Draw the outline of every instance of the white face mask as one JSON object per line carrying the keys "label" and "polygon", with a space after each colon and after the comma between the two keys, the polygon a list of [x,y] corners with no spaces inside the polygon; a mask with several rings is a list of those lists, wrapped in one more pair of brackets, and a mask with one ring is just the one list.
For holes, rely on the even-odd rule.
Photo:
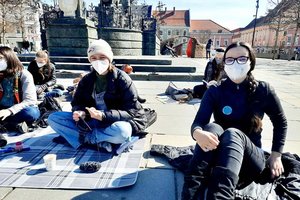
{"label": "white face mask", "polygon": [[7,68],[7,63],[5,59],[1,59],[0,62],[0,71],[5,71]]}
{"label": "white face mask", "polygon": [[93,68],[95,69],[97,73],[101,75],[102,74],[107,71],[107,70],[109,66],[109,61],[107,60],[96,60],[91,62]]}
{"label": "white face mask", "polygon": [[41,63],[37,62],[37,66],[40,68],[44,66],[45,65],[47,64],[45,63]]}
{"label": "white face mask", "polygon": [[239,64],[235,61],[232,65],[227,65],[225,64],[224,70],[229,78],[235,83],[238,84],[245,80],[246,76],[250,69],[250,62],[248,62],[244,64]]}

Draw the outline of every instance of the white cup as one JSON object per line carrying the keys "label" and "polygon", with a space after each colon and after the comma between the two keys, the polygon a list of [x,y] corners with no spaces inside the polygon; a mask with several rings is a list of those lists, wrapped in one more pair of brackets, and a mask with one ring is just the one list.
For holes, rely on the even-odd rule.
{"label": "white cup", "polygon": [[56,155],[54,154],[48,154],[43,157],[43,158],[45,166],[48,172],[49,171],[55,170],[56,166]]}

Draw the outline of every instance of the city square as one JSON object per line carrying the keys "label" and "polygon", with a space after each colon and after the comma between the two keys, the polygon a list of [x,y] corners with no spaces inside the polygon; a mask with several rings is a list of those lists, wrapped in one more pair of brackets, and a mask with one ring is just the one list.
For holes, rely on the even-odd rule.
{"label": "city square", "polygon": [[[203,80],[207,63],[215,59],[218,49],[225,49],[232,43],[239,41],[248,42],[254,50],[257,57],[253,74],[255,79],[268,82],[275,90],[287,119],[288,128],[283,153],[300,155],[300,92],[300,53],[299,27],[293,23],[275,30],[273,24],[282,17],[273,13],[289,12],[290,4],[279,4],[265,16],[259,17],[257,13],[259,1],[253,1],[253,9],[256,5],[256,15],[245,27],[232,30],[210,19],[192,19],[191,10],[169,9],[159,0],[157,7],[144,4],[140,5],[135,1],[102,0],[95,5],[85,5],[83,0],[66,1],[53,1],[53,5],[42,4],[38,1],[34,1],[29,5],[34,11],[24,9],[31,14],[22,25],[12,32],[2,32],[0,45],[12,47],[25,69],[37,58],[35,53],[42,49],[49,51],[50,59],[56,66],[56,82],[70,98],[67,88],[74,86],[73,80],[93,71],[89,53],[95,50],[89,46],[99,39],[105,40],[112,47],[114,67],[124,70],[124,66],[129,65],[129,75],[137,89],[138,96],[146,100],[141,106],[157,111],[157,119],[151,126],[146,128],[147,135],[128,151],[104,160],[99,171],[107,169],[108,173],[103,172],[97,183],[90,188],[88,184],[94,179],[85,182],[88,178],[93,177],[93,173],[80,177],[78,161],[85,160],[84,153],[88,152],[91,158],[96,155],[94,150],[72,151],[73,157],[63,160],[73,164],[64,166],[63,161],[59,162],[59,170],[54,170],[52,179],[51,170],[47,171],[41,157],[46,152],[68,152],[69,145],[65,150],[62,144],[46,140],[45,149],[28,160],[17,155],[16,162],[21,161],[20,168],[16,167],[16,172],[6,178],[6,172],[2,172],[4,186],[0,187],[0,199],[6,200],[17,199],[27,200],[40,199],[72,199],[76,200],[89,199],[171,200],[180,199],[184,181],[184,173],[170,163],[167,157],[149,154],[153,145],[171,146],[177,148],[194,146],[196,142],[191,138],[191,126],[201,104],[201,98],[192,98],[177,101],[165,92],[171,83],[182,89],[191,90]],[[19,136],[26,144],[31,138],[47,137],[51,139],[59,134],[49,126],[45,128],[40,127],[31,132],[9,137],[9,145],[14,144]],[[266,114],[262,120],[263,128],[261,135],[262,149],[267,152],[272,152],[273,125]],[[56,98],[64,111],[71,111],[70,99]],[[4,164],[13,165],[8,158],[13,160],[14,153],[7,157],[3,155],[3,159],[0,163],[9,174],[11,169]],[[111,166],[122,169],[128,167],[129,172],[121,179],[118,170],[110,174]],[[26,177],[36,177],[40,178],[30,183]],[[34,146],[28,153],[34,155],[36,150]],[[126,186],[125,181],[135,180]],[[136,166],[126,161],[138,162]],[[209,42],[209,58],[206,50]],[[285,1],[293,3],[298,0]],[[113,164],[106,166],[107,161]],[[11,186],[4,185],[15,182]],[[236,57],[233,62],[239,62]],[[63,179],[71,175],[70,179]]]}

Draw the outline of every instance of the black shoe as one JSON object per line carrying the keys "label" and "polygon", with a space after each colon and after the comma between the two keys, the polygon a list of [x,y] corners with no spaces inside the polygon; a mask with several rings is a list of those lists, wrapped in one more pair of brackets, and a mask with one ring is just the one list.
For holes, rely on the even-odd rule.
{"label": "black shoe", "polygon": [[68,143],[66,139],[62,136],[58,136],[56,137],[55,137],[51,140],[54,142],[60,144],[64,144]]}
{"label": "black shoe", "polygon": [[27,122],[23,122],[18,124],[17,123],[16,129],[19,133],[23,134],[28,132],[28,127],[26,123]]}
{"label": "black shoe", "polygon": [[0,135],[0,147],[2,147],[6,146],[7,142],[6,138],[1,134]]}
{"label": "black shoe", "polygon": [[143,98],[142,99],[139,95],[137,100],[141,103],[145,103],[146,101],[147,100]]}

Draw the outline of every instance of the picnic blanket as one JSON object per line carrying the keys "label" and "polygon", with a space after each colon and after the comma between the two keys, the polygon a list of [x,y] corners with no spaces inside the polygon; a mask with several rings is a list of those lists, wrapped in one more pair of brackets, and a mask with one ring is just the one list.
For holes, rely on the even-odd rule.
{"label": "picnic blanket", "polygon": [[[28,138],[23,140],[23,146],[29,146],[31,150],[22,152],[0,153],[0,186],[9,187],[51,188],[78,189],[97,189],[118,188],[133,185],[137,179],[139,166],[144,147],[145,139],[141,139],[134,143],[133,149],[128,152],[115,156],[110,153],[99,152],[91,149],[85,149],[75,150],[70,146],[59,144],[52,142],[53,137],[59,136],[48,128],[48,134],[41,130],[38,134],[33,134]],[[101,161],[101,167],[99,171],[94,173],[82,173],[78,166],[85,161]],[[46,171],[43,160],[43,156],[49,153],[57,154],[57,166],[55,171]],[[18,138],[14,137],[8,139],[13,142],[18,141]]]}

